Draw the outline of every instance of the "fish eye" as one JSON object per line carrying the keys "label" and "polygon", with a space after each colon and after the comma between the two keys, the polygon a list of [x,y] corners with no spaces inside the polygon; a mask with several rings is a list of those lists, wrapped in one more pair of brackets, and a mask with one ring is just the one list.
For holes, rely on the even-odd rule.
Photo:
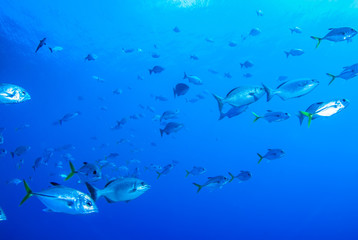
{"label": "fish eye", "polygon": [[27,93],[25,91],[21,91],[23,92],[21,93],[25,95]]}
{"label": "fish eye", "polygon": [[89,200],[86,204],[89,206],[92,206],[92,204]]}
{"label": "fish eye", "polygon": [[146,184],[143,182],[141,182],[141,185],[144,186]]}
{"label": "fish eye", "polygon": [[97,171],[95,170],[94,169],[93,174],[97,174]]}

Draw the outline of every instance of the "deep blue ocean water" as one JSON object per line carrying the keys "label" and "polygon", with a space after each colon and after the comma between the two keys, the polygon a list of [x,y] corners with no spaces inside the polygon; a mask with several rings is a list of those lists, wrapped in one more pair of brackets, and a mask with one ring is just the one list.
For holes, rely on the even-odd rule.
{"label": "deep blue ocean water", "polygon": [[[10,152],[20,145],[31,146],[31,150],[19,157],[12,159],[9,153],[0,159],[0,205],[8,219],[0,223],[0,240],[27,239],[255,239],[358,239],[357,219],[358,213],[357,114],[358,108],[357,79],[348,80],[338,79],[328,86],[330,79],[325,73],[339,74],[343,67],[357,63],[358,42],[355,37],[351,43],[322,41],[318,49],[312,35],[322,37],[333,27],[358,27],[358,1],[304,1],[166,0],[140,1],[131,0],[111,1],[16,1],[0,0],[0,82],[19,85],[29,92],[32,99],[23,103],[0,106],[0,127],[4,127],[4,144],[0,146]],[[118,153],[119,157],[111,161],[118,166],[127,166],[130,172],[139,166],[141,178],[151,185],[151,189],[138,198],[128,203],[109,204],[102,198],[97,201],[99,213],[87,215],[71,215],[43,212],[44,205],[34,196],[19,208],[19,203],[26,193],[22,183],[17,186],[6,182],[15,178],[26,179],[33,190],[38,191],[48,188],[50,182],[57,182],[88,193],[84,184],[77,183],[78,176],[66,182],[58,175],[70,173],[68,162],[61,156],[70,152],[78,169],[84,161],[94,163],[111,153]],[[290,79],[313,78],[320,81],[320,85],[306,96],[283,101],[277,96],[267,103],[266,96],[250,106],[246,112],[234,118],[219,120],[218,106],[211,92],[223,97],[234,87],[264,83],[273,88],[280,84],[278,76],[286,76]],[[314,120],[308,129],[306,121],[301,127],[295,114],[316,102],[334,100],[348,98],[351,104],[340,113],[331,117]],[[252,179],[241,183],[235,180],[214,191],[203,189],[198,195],[192,182],[203,183],[210,177],[231,173],[238,174],[242,169],[252,172]],[[152,118],[168,110],[180,110],[177,121],[184,124],[184,129],[170,135],[160,136],[160,123]],[[252,111],[262,114],[267,110],[288,111],[292,117],[286,121],[271,124],[261,119],[254,124]],[[54,153],[47,166],[41,165],[35,172],[32,167],[36,158],[41,156],[46,148],[57,148],[70,143],[75,149]],[[282,148],[286,154],[283,158],[259,164],[257,153],[264,154],[268,148]],[[153,163],[163,166],[177,160],[177,166],[168,174],[157,179],[157,173],[143,169]],[[182,81],[191,87],[185,96],[173,98],[173,87]],[[34,53],[39,41],[45,37],[50,47],[61,46],[64,50],[52,53],[45,47]],[[200,176],[185,177],[185,169],[189,170],[194,166],[204,166],[208,171]],[[103,168],[105,177],[94,184],[102,189],[109,178],[118,177],[116,172]],[[80,110],[81,115],[60,125],[52,125],[66,114]],[[184,72],[198,76],[202,79],[203,85],[193,85],[183,78]],[[296,48],[304,49],[304,55],[286,58],[284,52]],[[156,65],[164,67],[163,73],[149,75],[148,69]],[[111,130],[117,120],[128,119],[121,129]],[[261,34],[243,39],[253,28],[260,28]],[[240,68],[240,64],[247,60],[255,64],[249,69]],[[99,56],[95,61],[83,61],[89,53]],[[296,26],[302,28],[302,34],[291,33],[289,29]],[[201,93],[205,98],[194,103],[189,102]],[[158,101],[152,96],[165,96],[169,101]],[[141,119],[129,119],[132,114],[143,114]],[[114,89],[122,89],[122,95],[113,94]],[[63,170],[55,166],[59,161],[63,161]],[[20,169],[16,166],[22,158],[24,162]],[[262,10],[264,16],[257,16],[256,10]],[[134,49],[133,53],[125,53],[123,49]],[[191,54],[198,56],[199,60],[190,59]],[[97,81],[92,76],[103,78],[104,82]],[[230,47],[228,42],[235,42],[238,46]],[[230,73],[233,78],[225,78],[224,73]],[[242,77],[246,73],[252,74],[251,78]],[[153,53],[159,54],[160,58],[152,58]],[[30,127],[17,130],[26,124]],[[181,32],[172,31],[176,26]]]}

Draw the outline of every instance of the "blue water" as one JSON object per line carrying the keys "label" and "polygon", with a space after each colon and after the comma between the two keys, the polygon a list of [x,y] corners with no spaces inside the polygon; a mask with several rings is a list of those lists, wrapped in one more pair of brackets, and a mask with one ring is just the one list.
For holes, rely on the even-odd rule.
{"label": "blue water", "polygon": [[[354,37],[352,43],[323,41],[316,50],[316,42],[310,36],[324,36],[329,28],[346,26],[356,28],[358,3],[354,1],[274,1],[164,0],[142,1],[129,0],[113,1],[18,1],[0,0],[0,81],[21,86],[31,94],[32,100],[20,104],[0,105],[0,127],[5,127],[3,148],[12,151],[21,144],[31,146],[31,150],[20,157],[11,158],[10,153],[0,159],[0,205],[9,220],[0,223],[0,239],[192,239],[358,239],[357,221],[358,209],[358,171],[356,142],[358,130],[356,122],[358,108],[357,79],[348,80],[338,79],[329,87],[327,73],[339,74],[343,67],[357,63],[358,42]],[[126,160],[137,159],[141,163],[128,165],[129,170],[140,167],[140,177],[153,187],[137,199],[127,203],[108,204],[103,198],[97,201],[99,213],[87,215],[71,215],[43,212],[44,205],[33,196],[19,208],[19,204],[26,192],[22,185],[6,184],[10,180],[16,178],[27,180],[34,192],[49,188],[49,182],[57,182],[88,193],[84,184],[78,184],[76,176],[66,182],[58,175],[70,172],[68,165],[61,155],[68,152],[75,158],[74,165],[78,168],[84,162],[94,162],[113,152],[121,154],[113,162],[118,166],[127,166]],[[281,83],[277,79],[282,75],[292,79],[304,77],[318,79],[322,84],[309,95],[284,101],[275,96],[268,104],[265,97],[250,106],[246,112],[234,118],[218,121],[219,114],[216,101],[208,92],[224,96],[234,87],[264,83],[273,88]],[[313,103],[348,98],[352,103],[338,115],[314,120],[310,128],[304,123],[301,127],[295,114]],[[215,191],[204,189],[197,195],[193,182],[203,183],[210,177],[231,173],[238,174],[242,170],[251,171],[252,177],[249,181],[240,183],[236,180]],[[180,109],[178,121],[186,126],[180,131],[160,138],[160,123],[151,119],[164,111]],[[270,124],[263,120],[253,123],[252,111],[262,114],[268,109],[292,113],[290,120]],[[44,149],[60,147],[72,143],[76,149],[54,153],[47,166],[41,166],[34,172],[32,168],[35,159],[43,154]],[[282,148],[286,154],[282,159],[258,164],[257,153],[265,153],[268,148]],[[152,163],[164,166],[174,161],[179,162],[172,172],[157,179],[157,174],[143,169]],[[179,81],[188,84],[191,88],[185,96],[174,98],[172,89]],[[208,171],[204,175],[185,178],[185,170],[194,166],[204,166]],[[45,37],[49,46],[62,46],[63,50],[52,54],[45,47],[34,53],[39,41]],[[53,124],[66,114],[80,110],[80,116],[59,126]],[[198,76],[204,81],[202,86],[194,85],[183,79],[184,72]],[[301,56],[286,58],[284,52],[293,48],[303,49],[305,53]],[[261,35],[241,40],[253,28],[261,29]],[[156,65],[166,68],[162,73],[149,75],[148,70]],[[110,130],[124,116],[129,121],[119,130]],[[255,63],[251,69],[241,69],[239,64],[247,60]],[[195,103],[186,102],[201,93],[206,98]],[[89,62],[83,60],[90,53],[97,55],[97,60]],[[302,34],[291,34],[289,29],[296,26],[302,29]],[[162,95],[170,99],[164,102],[154,100],[155,95]],[[142,114],[146,117],[135,120],[128,117],[134,114]],[[106,184],[106,178],[94,184],[101,188]],[[65,164],[63,170],[54,166],[59,160]],[[112,93],[117,87],[124,92],[118,96]],[[104,170],[108,178],[115,177],[112,171]],[[122,49],[134,48],[134,53],[124,53]],[[130,143],[117,144],[121,138],[128,139]],[[229,41],[237,42],[237,47],[229,47]],[[243,78],[244,73],[252,73],[252,78]],[[105,82],[98,82],[92,76],[103,78]],[[189,55],[197,55],[199,60],[191,60]],[[18,169],[19,160],[24,158],[24,164]],[[14,130],[28,123],[29,128]],[[161,56],[156,59],[151,57],[153,52]],[[232,75],[231,79],[223,77],[228,72]],[[255,15],[260,8],[264,16]],[[206,42],[206,38],[214,39],[213,43]],[[210,73],[208,69],[216,70],[218,74]],[[176,26],[181,30],[177,33],[173,31]],[[154,108],[154,113],[148,110],[147,106]],[[100,110],[104,105],[108,111]]]}

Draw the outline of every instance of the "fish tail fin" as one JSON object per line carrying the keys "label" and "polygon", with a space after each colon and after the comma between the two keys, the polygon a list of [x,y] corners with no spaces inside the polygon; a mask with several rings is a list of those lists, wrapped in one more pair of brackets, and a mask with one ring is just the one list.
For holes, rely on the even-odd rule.
{"label": "fish tail fin", "polygon": [[256,154],[258,155],[260,159],[258,160],[258,164],[261,162],[264,157],[258,153]]}
{"label": "fish tail fin", "polygon": [[198,187],[197,193],[199,193],[203,186],[196,183],[192,183],[197,187]]}
{"label": "fish tail fin", "polygon": [[53,49],[50,47],[47,48],[49,49],[51,53],[53,53]]}
{"label": "fish tail fin", "polygon": [[289,28],[291,32],[292,35],[294,31],[294,29],[293,28]]}
{"label": "fish tail fin", "polygon": [[301,125],[302,125],[305,115],[304,115],[300,112],[298,112],[297,117],[299,118],[300,124]]}
{"label": "fish tail fin", "polygon": [[73,177],[76,172],[75,168],[71,161],[69,161],[70,169],[71,169],[71,173],[69,173],[67,177],[65,178],[65,182],[66,181]]}
{"label": "fish tail fin", "polygon": [[287,59],[289,57],[290,53],[291,52],[284,51],[284,54],[285,52]]}
{"label": "fish tail fin", "polygon": [[263,84],[261,85],[263,86],[265,91],[267,95],[267,102],[269,102],[275,94],[275,93],[274,91]]}
{"label": "fish tail fin", "polygon": [[332,74],[328,73],[326,74],[331,77],[332,77],[332,78],[328,85],[330,85],[336,78],[336,76]]}
{"label": "fish tail fin", "polygon": [[212,94],[213,96],[217,101],[220,113],[222,113],[223,103],[223,99],[220,97],[214,94]]}
{"label": "fish tail fin", "polygon": [[300,111],[301,114],[307,117],[308,117],[308,127],[310,127],[313,115],[312,113],[304,112],[305,111]]}
{"label": "fish tail fin", "polygon": [[161,175],[161,173],[157,171],[155,172],[158,174],[157,179],[159,179]]}
{"label": "fish tail fin", "polygon": [[14,152],[10,152],[12,158],[14,158],[15,155]]}
{"label": "fish tail fin", "polygon": [[186,79],[187,77],[187,75],[184,71],[184,75],[183,79]]}
{"label": "fish tail fin", "polygon": [[317,37],[313,36],[311,36],[311,38],[317,40],[318,41],[316,47],[317,49],[320,44],[322,39],[322,38]]}
{"label": "fish tail fin", "polygon": [[150,75],[151,75],[153,71],[154,70],[150,69],[148,70]]}
{"label": "fish tail fin", "polygon": [[262,117],[253,112],[252,113],[255,117],[254,122],[253,120],[254,124],[258,119],[262,118]]}
{"label": "fish tail fin", "polygon": [[165,129],[160,129],[161,138],[162,136],[163,138],[164,130]]}
{"label": "fish tail fin", "polygon": [[100,190],[93,186],[87,182],[85,182],[87,188],[90,193],[91,197],[94,201],[97,201],[98,199],[101,195],[99,193]]}
{"label": "fish tail fin", "polygon": [[20,206],[29,198],[33,195],[33,192],[32,191],[25,180],[23,180],[24,186],[26,190],[27,194],[25,196],[22,200],[20,204]]}
{"label": "fish tail fin", "polygon": [[186,176],[184,177],[188,177],[190,173],[188,170],[184,170],[186,171]]}
{"label": "fish tail fin", "polygon": [[231,179],[228,181],[231,182],[233,181],[235,177],[232,173],[228,172],[229,176],[230,174]]}
{"label": "fish tail fin", "polygon": [[220,115],[218,120],[223,120],[221,119],[225,118],[226,114],[220,111]]}

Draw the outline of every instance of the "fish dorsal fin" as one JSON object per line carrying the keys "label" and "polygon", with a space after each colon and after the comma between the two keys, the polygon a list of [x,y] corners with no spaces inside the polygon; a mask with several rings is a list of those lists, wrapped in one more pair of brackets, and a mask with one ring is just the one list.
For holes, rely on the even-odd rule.
{"label": "fish dorsal fin", "polygon": [[267,110],[267,112],[274,112],[271,110]]}
{"label": "fish dorsal fin", "polygon": [[106,196],[104,197],[108,203],[115,203],[115,201],[113,201],[107,197]]}
{"label": "fish dorsal fin", "polygon": [[277,89],[281,87],[289,81],[286,81],[282,83],[278,86],[277,86],[276,90]]}
{"label": "fish dorsal fin", "polygon": [[51,185],[58,187],[65,187],[60,184],[55,182],[50,182]]}
{"label": "fish dorsal fin", "polygon": [[239,87],[235,88],[228,92],[226,96],[227,97],[234,91],[237,89],[239,89],[237,88]]}
{"label": "fish dorsal fin", "polygon": [[113,182],[117,180],[118,179],[116,179],[109,181],[105,186],[105,188]]}

